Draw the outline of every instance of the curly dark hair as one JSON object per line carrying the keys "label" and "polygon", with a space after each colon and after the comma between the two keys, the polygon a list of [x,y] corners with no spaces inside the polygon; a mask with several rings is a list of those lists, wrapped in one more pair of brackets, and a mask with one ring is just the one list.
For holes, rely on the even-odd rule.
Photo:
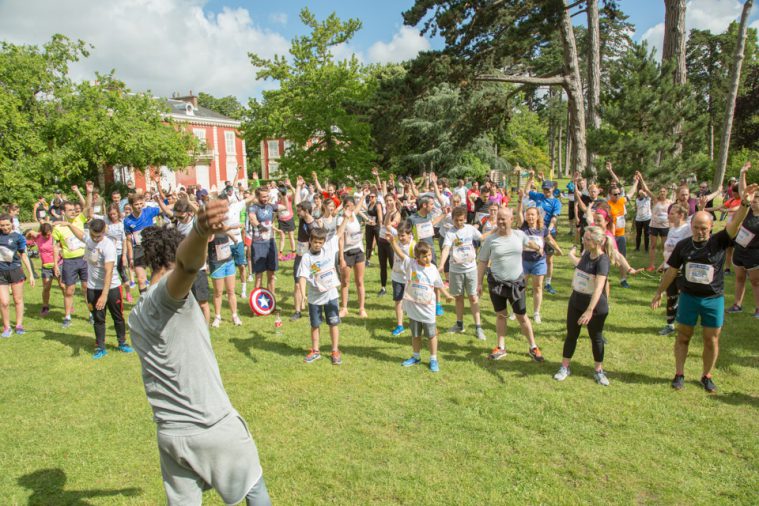
{"label": "curly dark hair", "polygon": [[141,231],[142,244],[145,254],[146,263],[150,266],[153,271],[158,270],[171,268],[175,262],[177,248],[185,237],[175,228],[165,225],[161,227],[155,226],[148,227]]}

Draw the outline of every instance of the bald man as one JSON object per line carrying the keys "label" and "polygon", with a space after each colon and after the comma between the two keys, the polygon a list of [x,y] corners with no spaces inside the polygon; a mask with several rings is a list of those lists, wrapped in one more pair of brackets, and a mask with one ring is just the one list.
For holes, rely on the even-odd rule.
{"label": "bald man", "polygon": [[507,308],[510,304],[530,347],[528,353],[536,362],[543,362],[544,359],[540,350],[536,344],[530,320],[526,317],[526,297],[525,280],[522,264],[522,253],[525,248],[534,251],[540,251],[541,247],[533,241],[522,231],[512,229],[513,215],[511,208],[501,208],[497,215],[497,230],[485,239],[480,250],[478,260],[478,295],[482,295],[483,279],[487,272],[489,293],[496,315],[497,346],[487,357],[492,360],[499,360],[506,355],[505,342],[508,315]]}
{"label": "bald man", "polygon": [[[676,318],[678,326],[674,351],[676,366],[676,373],[671,385],[677,391],[684,387],[684,369],[689,343],[699,318],[703,329],[703,369],[701,382],[706,392],[713,393],[717,389],[711,377],[718,355],[718,343],[724,316],[724,274],[723,270],[727,248],[731,246],[750,207],[751,202],[759,186],[755,184],[744,189],[741,208],[736,212],[734,220],[718,233],[712,235],[713,218],[709,213],[702,211],[695,213],[691,221],[692,236],[677,243],[667,262],[669,266],[652,300],[651,307],[655,310],[659,305],[663,294],[671,283],[677,279],[680,295]],[[681,270],[683,275],[677,276]]]}

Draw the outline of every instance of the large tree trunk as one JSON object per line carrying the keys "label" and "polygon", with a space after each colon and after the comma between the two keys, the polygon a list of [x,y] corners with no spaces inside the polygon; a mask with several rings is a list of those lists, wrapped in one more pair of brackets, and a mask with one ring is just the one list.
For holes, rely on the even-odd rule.
{"label": "large tree trunk", "polygon": [[[570,173],[572,169],[570,165],[571,163],[572,144],[573,144],[571,128],[568,127],[566,132],[565,149],[565,155],[564,159],[565,165],[563,170],[565,174]],[[568,115],[568,125],[571,120],[571,115]],[[577,170],[576,166],[574,170]]]}
{"label": "large tree trunk", "polygon": [[[588,0],[587,7],[588,35],[589,39],[587,61],[588,59],[588,76],[587,80],[588,94],[587,101],[588,105],[589,127],[596,129],[600,128],[601,120],[599,108],[600,108],[600,35],[598,4],[597,0]],[[591,171],[594,171],[594,153],[590,151],[587,153],[588,165]]]}
{"label": "large tree trunk", "polygon": [[558,170],[561,171],[563,167],[562,160],[563,162],[563,124],[560,120],[559,122],[557,140],[557,152],[558,156],[557,163]]}
{"label": "large tree trunk", "polygon": [[[685,26],[686,0],[665,0],[665,24],[662,57],[662,62],[669,61],[674,62],[674,70],[673,79],[676,84],[684,85],[687,79],[686,62],[686,37]],[[674,128],[673,135],[676,140],[673,155],[677,158],[682,152],[682,143],[681,134],[683,125],[681,120]]]}
{"label": "large tree trunk", "polygon": [[722,185],[726,169],[735,106],[741,74],[742,62],[743,62],[748,20],[752,5],[754,0],[746,0],[743,7],[741,18],[737,43],[732,67],[730,75],[730,89],[726,104],[726,108],[717,166],[716,168],[712,188],[716,188]]}
{"label": "large tree trunk", "polygon": [[572,122],[568,127],[572,137],[572,145],[571,166],[577,170],[585,172],[587,168],[586,131],[584,99],[576,43],[569,9],[565,8],[562,14],[560,29],[563,48],[563,53],[565,77],[565,90],[568,96],[568,103],[570,115]]}

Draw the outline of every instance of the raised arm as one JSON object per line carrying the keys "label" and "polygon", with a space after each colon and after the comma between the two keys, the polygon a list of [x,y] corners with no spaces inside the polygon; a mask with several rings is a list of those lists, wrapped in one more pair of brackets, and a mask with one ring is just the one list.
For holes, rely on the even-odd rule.
{"label": "raised arm", "polygon": [[639,171],[636,171],[635,175],[643,190],[652,200],[654,199],[654,195],[646,183],[642,175]]}
{"label": "raised arm", "polygon": [[78,185],[72,185],[71,189],[79,199],[79,202],[83,210],[83,213],[87,206],[86,201],[84,197],[81,193],[78,187]]}
{"label": "raised arm", "polygon": [[734,239],[737,235],[742,223],[747,215],[751,205],[754,195],[759,189],[759,184],[751,184],[746,188],[742,194],[742,201],[732,220],[725,228],[731,239]]}
{"label": "raised arm", "polygon": [[751,162],[747,161],[743,166],[740,171],[739,182],[739,191],[741,195],[742,195],[747,185],[746,179],[748,170],[751,168]]}
{"label": "raised arm", "polygon": [[516,209],[516,222],[517,228],[521,228],[524,221],[523,210],[523,206],[524,190],[520,188],[518,191],[517,198],[518,199]]}
{"label": "raised arm", "polygon": [[608,171],[611,176],[613,180],[613,181],[617,183],[617,185],[621,186],[621,183],[618,177],[614,171],[613,171],[611,162],[607,161],[605,165],[606,170]]}
{"label": "raised arm", "polygon": [[628,193],[626,195],[628,200],[633,200],[637,192],[638,188],[639,180],[637,176],[637,174],[634,178],[634,181],[632,186]]}
{"label": "raised arm", "polygon": [[319,193],[323,193],[323,189],[318,179],[317,173],[313,170],[311,174],[316,189]]}
{"label": "raised arm", "polygon": [[164,202],[163,192],[159,192],[159,195],[154,196],[154,199],[163,213],[170,218],[173,218],[174,214],[172,209],[167,206]]}

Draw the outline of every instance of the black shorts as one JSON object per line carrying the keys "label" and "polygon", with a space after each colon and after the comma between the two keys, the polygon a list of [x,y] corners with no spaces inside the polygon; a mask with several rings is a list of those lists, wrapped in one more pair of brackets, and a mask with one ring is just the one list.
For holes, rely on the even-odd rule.
{"label": "black shorts", "polygon": [[492,275],[488,275],[488,285],[490,298],[495,312],[505,311],[510,303],[513,311],[516,315],[526,315],[526,298],[525,281],[523,277],[520,281],[513,282],[521,286],[521,296],[515,299],[513,290],[507,289],[499,289],[499,283],[495,281]]}
{"label": "black shorts", "polygon": [[43,266],[41,270],[41,277],[43,280],[50,279],[56,279],[56,277],[54,273],[54,269],[51,267],[45,267]]}
{"label": "black shorts", "polygon": [[260,274],[269,271],[273,272],[278,270],[278,260],[276,243],[272,238],[267,241],[261,241],[253,242],[251,246],[251,252],[254,274]]}
{"label": "black shorts", "polygon": [[748,270],[753,270],[759,268],[759,249],[755,249],[735,248],[732,260],[733,266],[742,267]]}
{"label": "black shorts", "polygon": [[19,283],[23,283],[26,279],[23,271],[21,267],[17,267],[17,268],[9,270],[4,270],[0,271],[0,285],[14,285]]}
{"label": "black shorts", "polygon": [[129,281],[129,278],[127,265],[124,264],[122,254],[118,254],[117,259],[116,267],[122,283]]}
{"label": "black shorts", "polygon": [[208,274],[206,270],[200,270],[197,275],[195,280],[191,288],[194,298],[200,303],[209,301],[210,295],[208,280]]}
{"label": "black shorts", "polygon": [[348,267],[353,268],[357,263],[365,262],[365,256],[364,252],[360,249],[356,248],[343,252],[343,257]]}
{"label": "black shorts", "polygon": [[61,269],[61,279],[64,286],[69,286],[76,285],[77,282],[87,282],[87,264],[83,257],[64,259]]}
{"label": "black shorts", "polygon": [[405,289],[405,284],[392,281],[393,301],[397,302],[403,300]]}
{"label": "black shorts", "polygon": [[144,250],[142,246],[134,246],[132,254],[133,264],[135,268],[138,267],[144,268],[147,267]]}
{"label": "black shorts", "polygon": [[669,231],[669,228],[661,228],[649,227],[649,235],[652,236],[658,237],[662,237],[666,238]]}
{"label": "black shorts", "polygon": [[283,232],[291,232],[295,231],[295,225],[294,218],[292,218],[284,221],[280,220],[279,221],[279,229]]}
{"label": "black shorts", "polygon": [[293,276],[294,280],[297,284],[298,278],[297,274],[299,269],[300,264],[302,260],[302,256],[297,254],[294,260],[293,271]]}

